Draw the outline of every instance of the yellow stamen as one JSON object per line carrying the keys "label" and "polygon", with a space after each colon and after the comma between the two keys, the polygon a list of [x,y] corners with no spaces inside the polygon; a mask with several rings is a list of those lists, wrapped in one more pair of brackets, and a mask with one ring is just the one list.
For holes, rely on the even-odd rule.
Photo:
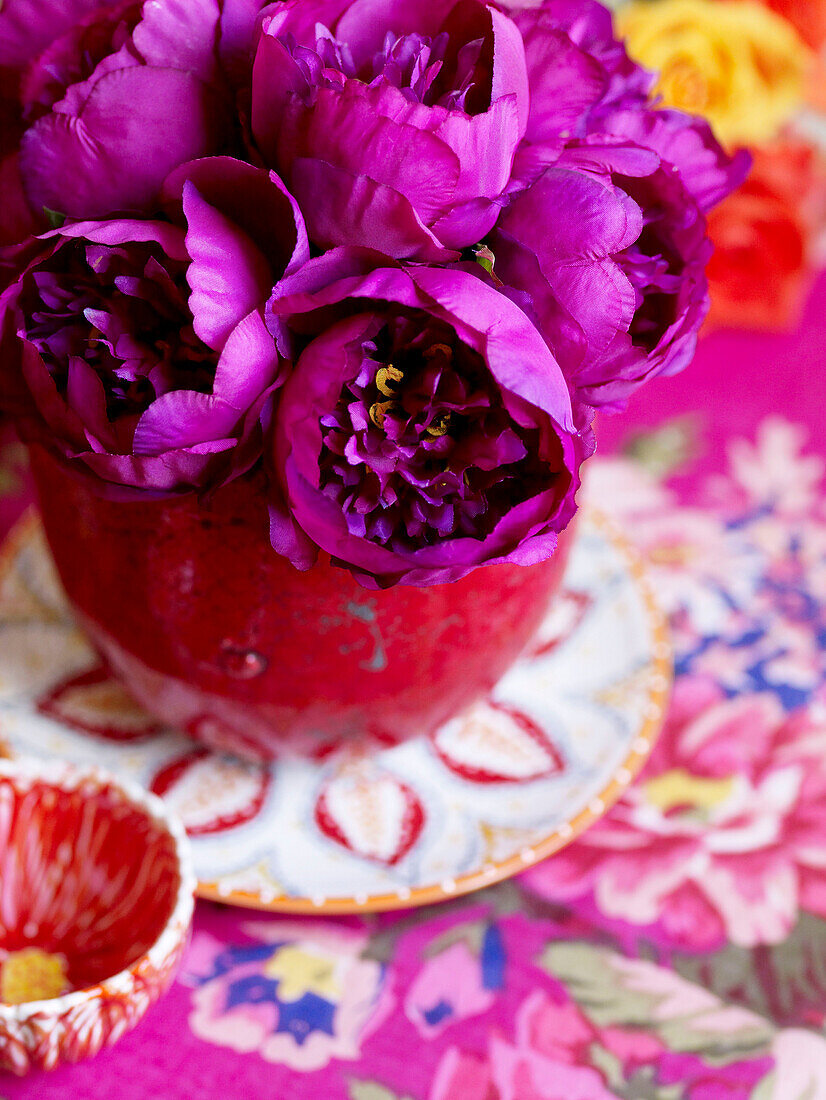
{"label": "yellow stamen", "polygon": [[394,397],[398,392],[400,384],[403,380],[404,376],[403,372],[392,364],[388,364],[377,371],[375,378],[375,383],[377,388],[382,395],[386,397]]}
{"label": "yellow stamen", "polygon": [[375,426],[379,428],[383,428],[387,414],[396,408],[394,401],[387,401],[383,402],[377,402],[372,405],[369,410],[369,415],[370,419]]}
{"label": "yellow stamen", "polygon": [[450,411],[437,415],[425,430],[426,434],[434,438],[440,438],[447,434],[450,426],[451,418]]}
{"label": "yellow stamen", "polygon": [[442,343],[438,343],[432,345],[424,351],[424,358],[429,360],[442,353],[446,357],[448,361],[451,361],[453,356],[453,350],[447,345]]}

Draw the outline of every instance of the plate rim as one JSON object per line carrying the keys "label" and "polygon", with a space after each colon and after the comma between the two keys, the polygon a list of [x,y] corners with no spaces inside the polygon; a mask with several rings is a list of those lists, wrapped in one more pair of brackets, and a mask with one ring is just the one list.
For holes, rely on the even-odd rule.
{"label": "plate rim", "polygon": [[[561,851],[610,810],[646,765],[660,734],[674,681],[673,654],[667,620],[658,603],[650,576],[642,557],[616,521],[600,509],[586,505],[581,518],[593,524],[620,555],[641,596],[652,637],[652,671],[643,708],[643,724],[635,736],[629,753],[615,770],[602,790],[578,813],[560,824],[546,837],[501,860],[489,860],[481,867],[438,883],[415,887],[403,887],[388,893],[316,898],[230,889],[220,881],[199,880],[194,895],[201,899],[256,911],[305,916],[342,916],[412,909],[464,896],[508,879]],[[33,528],[39,523],[39,509],[32,503],[14,523],[0,547],[0,585]],[[0,736],[0,757],[12,755],[11,748]]]}

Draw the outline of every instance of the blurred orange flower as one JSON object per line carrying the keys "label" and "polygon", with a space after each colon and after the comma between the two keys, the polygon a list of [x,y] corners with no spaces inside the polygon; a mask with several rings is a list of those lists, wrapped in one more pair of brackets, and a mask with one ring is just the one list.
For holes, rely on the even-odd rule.
{"label": "blurred orange flower", "polygon": [[754,170],[744,184],[709,216],[709,231],[716,248],[708,269],[712,302],[709,324],[776,330],[794,325],[799,318],[814,266],[814,250],[817,233],[823,227],[826,202],[826,169],[819,154],[807,145],[784,141],[754,152]]}
{"label": "blurred orange flower", "polygon": [[818,51],[826,42],[826,4],[821,0],[764,0],[769,6],[792,23],[807,43]]}
{"label": "blurred orange flower", "polygon": [[767,5],[790,22],[797,30],[801,36],[818,54],[807,89],[807,99],[810,105],[821,111],[826,113],[826,0],[763,0]]}

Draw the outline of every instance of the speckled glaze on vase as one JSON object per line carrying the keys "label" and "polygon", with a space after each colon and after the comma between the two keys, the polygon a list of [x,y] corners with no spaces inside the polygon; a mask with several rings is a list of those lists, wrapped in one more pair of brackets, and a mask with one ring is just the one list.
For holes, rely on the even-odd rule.
{"label": "speckled glaze on vase", "polygon": [[497,565],[480,568],[458,582],[422,588],[399,586],[383,591],[365,590],[347,571],[324,561],[302,574],[271,549],[261,486],[253,476],[237,479],[203,502],[191,495],[173,499],[120,502],[103,499],[38,448],[31,451],[45,530],[62,582],[85,631],[130,692],[147,710],[211,747],[258,759],[273,759],[287,752],[324,753],[346,741],[374,738],[383,745],[434,729],[486,693],[519,655],[539,625],[562,578],[572,536],[566,531],[552,560],[533,566]]}

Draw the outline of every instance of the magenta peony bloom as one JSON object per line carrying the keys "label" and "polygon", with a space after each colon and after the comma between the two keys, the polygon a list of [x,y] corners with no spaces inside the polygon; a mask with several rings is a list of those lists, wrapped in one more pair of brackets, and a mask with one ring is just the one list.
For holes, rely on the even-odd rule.
{"label": "magenta peony bloom", "polygon": [[499,5],[508,9],[523,38],[530,88],[530,111],[524,144],[558,149],[569,137],[581,137],[598,126],[601,115],[614,106],[645,105],[656,78],[629,59],[623,44],[615,38],[611,13],[598,0],[545,0],[539,4],[501,1]]}
{"label": "magenta peony bloom", "polygon": [[651,105],[653,76],[632,62],[614,36],[610,12],[593,0],[543,0],[537,5],[506,4],[524,39],[530,83],[531,111],[509,190],[512,199],[490,238],[498,275],[508,292],[534,319],[563,368],[574,395],[575,406],[621,409],[634,389],[653,376],[676,373],[690,361],[708,305],[705,269],[710,253],[704,214],[743,181],[749,165],[747,154],[727,157],[704,120]]}
{"label": "magenta peony bloom", "polygon": [[263,308],[274,282],[307,260],[309,248],[300,212],[276,176],[229,158],[211,158],[184,165],[167,181],[165,192],[170,211],[186,228],[160,221],[114,220],[70,224],[43,237],[43,250],[0,299],[7,368],[2,381],[5,405],[10,406],[27,441],[38,441],[81,473],[96,478],[99,491],[120,498],[141,490],[160,495],[207,488],[244,471],[259,458],[262,446],[261,413],[281,379],[278,354],[264,323]]}
{"label": "magenta peony bloom", "polygon": [[[21,171],[29,202],[36,211],[46,208],[74,218],[107,218],[116,213],[148,212],[154,209],[165,177],[179,164],[223,150],[230,128],[225,81],[217,47],[221,26],[218,0],[182,4],[179,0],[156,0],[143,4],[124,0],[96,11],[68,28],[46,48],[28,70],[20,89],[26,116],[34,122],[21,141]],[[56,0],[43,5],[41,21]]]}
{"label": "magenta peony bloom", "polygon": [[584,445],[574,430],[570,400],[561,370],[527,317],[511,302],[465,269],[378,267],[382,258],[365,250],[340,249],[315,260],[277,287],[268,308],[271,327],[286,351],[292,335],[295,364],[281,396],[273,424],[272,462],[274,470],[273,546],[303,569],[312,565],[320,548],[350,570],[365,587],[386,587],[399,582],[423,586],[458,579],[479,565],[495,562],[535,563],[552,555],[558,534],[573,517]]}
{"label": "magenta peony bloom", "polygon": [[674,166],[664,163],[654,151],[617,139],[593,138],[571,146],[505,212],[491,238],[497,273],[536,323],[560,363],[577,399],[589,406],[621,408],[632,391],[653,375],[675,373],[690,362],[708,305],[705,267],[711,251],[704,216]]}
{"label": "magenta peony bloom", "polygon": [[450,258],[450,251],[477,243],[493,226],[510,178],[514,155],[527,123],[528,89],[524,50],[519,32],[507,15],[476,0],[409,0],[405,4],[371,0],[288,0],[266,9],[255,57],[252,84],[252,132],[265,162],[280,172],[305,212],[311,237],[319,246],[364,245],[390,256],[430,260]]}

